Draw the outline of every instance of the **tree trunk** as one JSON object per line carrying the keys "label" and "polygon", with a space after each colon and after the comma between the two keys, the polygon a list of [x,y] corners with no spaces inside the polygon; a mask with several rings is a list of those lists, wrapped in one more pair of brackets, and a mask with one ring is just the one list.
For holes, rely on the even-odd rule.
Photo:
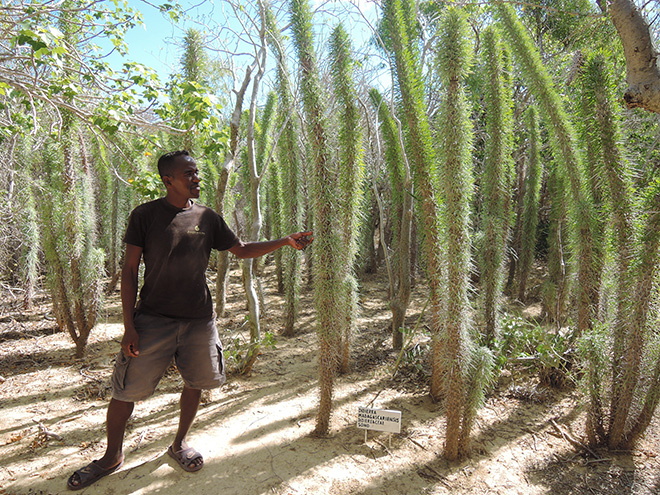
{"label": "tree trunk", "polygon": [[[240,120],[242,113],[242,107],[245,93],[249,84],[253,67],[249,66],[246,70],[244,79],[240,88],[236,93],[236,101],[230,124],[230,132],[229,147],[218,181],[216,189],[216,201],[215,208],[217,213],[224,217],[225,215],[224,206],[227,184],[231,173],[233,169],[240,128]],[[223,251],[218,254],[217,260],[216,281],[216,314],[221,317],[225,315],[226,297],[226,281],[229,268],[229,255],[228,251]]]}
{"label": "tree trunk", "polygon": [[655,48],[648,24],[632,0],[613,0],[609,5],[609,14],[622,42],[626,63],[626,70],[628,87],[623,96],[628,108],[643,108],[651,112],[660,113],[660,70],[657,63],[658,53]]}
{"label": "tree trunk", "polygon": [[[266,56],[266,18],[263,4],[260,4],[260,15],[261,19],[260,36],[261,45],[258,52],[257,72],[252,83],[252,93],[249,112],[247,130],[247,140],[248,168],[250,176],[249,183],[250,210],[251,216],[248,237],[248,242],[255,242],[259,241],[262,224],[262,217],[260,195],[260,186],[268,163],[258,163],[256,148],[255,130],[257,106],[257,100],[260,82],[265,70]],[[254,260],[245,258],[242,262],[243,283],[247,298],[249,316],[250,342],[247,354],[253,357],[245,362],[251,367],[258,353],[261,342],[260,309],[260,300],[255,285],[254,274]],[[240,372],[245,373],[251,370],[243,368]]]}

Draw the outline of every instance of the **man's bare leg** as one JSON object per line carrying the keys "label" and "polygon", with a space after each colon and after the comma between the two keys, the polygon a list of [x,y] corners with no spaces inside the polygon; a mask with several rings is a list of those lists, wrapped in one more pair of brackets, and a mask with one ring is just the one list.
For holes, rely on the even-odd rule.
{"label": "man's bare leg", "polygon": [[[196,389],[192,389],[184,386],[180,400],[180,416],[178,430],[172,445],[172,451],[178,452],[187,447],[185,438],[196,416],[200,402],[202,390]],[[194,461],[195,466],[203,465],[203,460],[199,459]]]}
{"label": "man's bare leg", "polygon": [[108,468],[113,467],[123,460],[123,442],[126,426],[134,408],[134,402],[124,402],[113,398],[110,403],[108,408],[106,425],[107,435],[107,446],[105,455],[97,462],[103,468]]}
{"label": "man's bare leg", "polygon": [[[105,470],[113,468],[123,461],[123,440],[127,423],[134,409],[134,403],[121,401],[113,398],[108,406],[106,423],[107,445],[105,455],[95,463],[100,467]],[[77,472],[75,473],[70,481],[73,486],[79,486],[80,482]]]}

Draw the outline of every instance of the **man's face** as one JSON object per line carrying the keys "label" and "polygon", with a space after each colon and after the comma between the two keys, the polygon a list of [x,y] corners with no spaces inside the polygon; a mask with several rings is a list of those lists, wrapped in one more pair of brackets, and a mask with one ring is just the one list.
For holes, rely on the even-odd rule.
{"label": "man's face", "polygon": [[181,155],[175,158],[175,167],[173,168],[172,175],[168,176],[170,180],[168,189],[173,193],[180,197],[193,198],[199,198],[201,189],[200,184],[199,172],[195,161],[189,156]]}

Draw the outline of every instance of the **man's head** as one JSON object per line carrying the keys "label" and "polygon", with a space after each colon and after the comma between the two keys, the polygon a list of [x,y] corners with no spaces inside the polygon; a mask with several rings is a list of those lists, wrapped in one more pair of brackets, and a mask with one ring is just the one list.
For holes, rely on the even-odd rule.
{"label": "man's head", "polygon": [[200,192],[200,183],[199,172],[195,161],[186,150],[181,150],[168,153],[160,157],[158,161],[158,169],[162,179],[167,189],[167,197],[170,203],[181,207],[188,203],[188,199],[193,198],[199,198]]}
{"label": "man's head", "polygon": [[161,178],[168,176],[172,176],[173,172],[177,165],[178,157],[190,157],[190,153],[186,150],[179,150],[175,151],[169,152],[160,157],[158,161],[158,171]]}

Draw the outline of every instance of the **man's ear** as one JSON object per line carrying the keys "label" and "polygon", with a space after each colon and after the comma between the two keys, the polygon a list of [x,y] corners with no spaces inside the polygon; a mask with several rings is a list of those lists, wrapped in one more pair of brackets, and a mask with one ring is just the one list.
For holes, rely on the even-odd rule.
{"label": "man's ear", "polygon": [[172,185],[171,179],[172,178],[166,175],[162,177],[162,180],[166,188]]}

